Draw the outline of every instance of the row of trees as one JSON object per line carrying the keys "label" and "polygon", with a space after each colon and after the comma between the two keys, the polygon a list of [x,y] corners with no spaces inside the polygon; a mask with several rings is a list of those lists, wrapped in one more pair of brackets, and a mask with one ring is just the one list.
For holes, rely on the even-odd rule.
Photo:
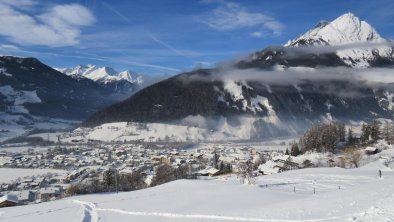
{"label": "row of trees", "polygon": [[[363,124],[362,126],[360,140],[361,142],[376,141],[382,138],[381,132],[380,129],[381,125],[380,122],[376,121],[375,121],[372,122],[367,124]],[[388,124],[386,121],[386,125],[388,126]]]}
{"label": "row of trees", "polygon": [[177,167],[178,168],[174,168],[170,165],[166,164],[161,164],[163,165],[159,165],[156,169],[156,173],[152,180],[151,186],[154,186],[169,182],[174,180],[181,179],[196,179],[196,174],[192,170],[192,168],[190,164],[183,164]]}
{"label": "row of trees", "polygon": [[[109,169],[104,171],[101,181],[98,176],[92,177],[88,182],[86,181],[73,184],[68,188],[67,193],[69,195],[95,193],[105,192],[128,191],[136,190],[146,188],[148,185],[145,180],[146,180],[146,174],[142,170],[138,170],[128,174],[120,174],[114,169]],[[154,186],[169,182],[174,180],[181,179],[195,179],[195,173],[193,173],[191,169],[191,165],[187,164],[183,164],[176,168],[174,168],[170,165],[166,164],[163,164],[156,167],[156,173],[152,179],[150,186]]]}
{"label": "row of trees", "polygon": [[342,152],[343,156],[339,165],[345,167],[346,164],[358,167],[360,161],[361,161],[363,154],[360,148],[374,143],[381,139],[384,139],[390,143],[394,140],[394,123],[390,123],[386,121],[382,123],[376,120],[369,123],[363,124],[361,128],[361,133],[359,137],[354,136],[352,128],[348,128],[346,137],[346,133],[345,124],[337,122],[329,123],[322,123],[312,127],[301,137],[298,143],[294,141],[291,145],[291,148],[286,150],[286,155],[297,156],[309,151],[318,152]]}
{"label": "row of trees", "polygon": [[326,123],[322,123],[314,126],[308,130],[306,132],[299,140],[299,142],[292,142],[290,150],[286,150],[287,155],[297,156],[308,151],[319,152],[335,152],[337,148],[357,147],[361,147],[375,142],[381,139],[384,139],[389,142],[394,141],[394,123],[384,122],[383,124],[378,121],[374,121],[362,125],[360,137],[355,137],[352,128],[348,128],[346,136],[346,131],[345,124],[338,122]]}
{"label": "row of trees", "polygon": [[115,169],[109,169],[104,172],[101,180],[98,175],[92,177],[87,181],[76,183],[71,185],[67,190],[67,195],[85,194],[94,193],[106,192],[125,191],[129,191],[141,189],[146,188],[145,178],[145,174],[140,170],[135,171],[130,174],[118,174]]}
{"label": "row of trees", "polygon": [[335,123],[324,123],[316,125],[309,129],[300,139],[298,144],[293,143],[292,148],[292,152],[295,156],[301,153],[304,153],[308,151],[323,152],[333,152],[339,142],[345,142],[346,132],[345,127],[346,126],[342,123],[333,122]]}

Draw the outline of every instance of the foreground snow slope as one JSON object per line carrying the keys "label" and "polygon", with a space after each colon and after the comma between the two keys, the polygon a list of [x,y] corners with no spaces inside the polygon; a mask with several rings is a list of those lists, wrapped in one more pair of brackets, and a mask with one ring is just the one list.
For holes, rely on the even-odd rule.
{"label": "foreground snow slope", "polygon": [[[0,220],[9,221],[60,221],[134,221],[145,222],[168,221],[390,221],[394,220],[394,173],[390,168],[386,167],[379,160],[370,164],[358,169],[321,168],[297,170],[271,176],[259,177],[256,181],[256,185],[240,185],[235,178],[221,178],[213,180],[182,180],[143,190],[116,194],[102,194],[79,196],[41,204],[0,209]],[[378,169],[382,169],[384,178],[378,180],[377,175]],[[317,194],[312,194],[315,187]]]}

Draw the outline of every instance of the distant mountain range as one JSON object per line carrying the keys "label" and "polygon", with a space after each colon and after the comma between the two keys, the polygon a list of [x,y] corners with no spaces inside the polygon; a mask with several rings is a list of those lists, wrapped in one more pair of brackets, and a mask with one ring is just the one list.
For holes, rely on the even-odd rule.
{"label": "distant mountain range", "polygon": [[[366,22],[359,19],[351,13],[347,13],[330,22],[321,22],[309,31],[295,39],[282,46],[273,46],[252,54],[247,58],[234,62],[233,66],[198,70],[180,74],[145,88],[129,98],[102,110],[89,117],[82,125],[90,127],[112,122],[181,122],[192,117],[211,119],[226,117],[228,124],[243,124],[236,119],[240,116],[248,116],[256,118],[253,124],[257,138],[281,134],[291,134],[317,121],[334,120],[366,120],[380,117],[385,118],[393,118],[393,102],[394,88],[392,84],[371,84],[362,79],[337,77],[350,72],[357,74],[363,70],[379,67],[391,68],[394,63],[393,49],[390,41],[383,38]],[[325,76],[325,72],[337,74],[332,76]],[[298,81],[289,81],[293,78]]]}
{"label": "distant mountain range", "polygon": [[10,56],[0,56],[0,141],[17,136],[22,135],[27,131],[37,129],[62,129],[69,128],[91,115],[95,112],[109,105],[122,100],[128,97],[145,86],[155,82],[165,77],[153,77],[138,75],[129,71],[117,72],[113,69],[106,67],[98,67],[93,65],[81,66],[71,69],[54,69],[42,63],[38,60],[34,58],[25,58]]}
{"label": "distant mountain range", "polygon": [[101,108],[119,100],[117,94],[89,79],[85,78],[76,79],[68,76],[42,63],[38,60],[34,58],[24,58],[8,56],[0,56],[0,80],[1,84],[0,89],[0,106],[3,112],[11,114],[16,114],[33,115],[54,118],[81,120]]}
{"label": "distant mountain range", "polygon": [[142,84],[144,80],[142,76],[136,73],[130,71],[116,72],[113,68],[107,67],[99,67],[95,65],[89,64],[87,65],[79,65],[74,68],[54,68],[57,70],[68,75],[76,78],[79,77],[84,77],[90,79],[94,81],[98,81],[106,83],[113,81],[118,81],[125,80],[132,83]]}
{"label": "distant mountain range", "polygon": [[57,70],[75,79],[82,79],[84,78],[92,80],[102,86],[116,93],[123,95],[123,98],[126,98],[144,87],[166,78],[168,76],[151,76],[138,74],[134,72],[127,70],[119,72],[114,69],[110,67],[101,67],[94,65],[89,64],[87,65],[79,65],[73,68],[54,68]]}
{"label": "distant mountain range", "polygon": [[[119,72],[111,68],[92,65],[80,65],[74,68],[52,68],[33,58],[24,58],[0,55],[0,128],[11,129],[9,123],[24,126],[35,121],[35,117],[54,118],[69,120],[84,120],[83,127],[94,127],[105,123],[120,122],[159,123],[185,125],[190,132],[184,133],[178,130],[177,134],[190,136],[195,127],[202,127],[207,135],[221,129],[221,139],[230,134],[237,138],[237,130],[244,132],[243,139],[247,137],[257,139],[272,136],[297,134],[314,123],[328,120],[361,121],[379,118],[392,118],[394,113],[394,81],[383,82],[372,82],[363,77],[367,76],[377,79],[382,71],[385,78],[390,76],[394,62],[392,42],[380,36],[374,28],[351,13],[347,13],[330,22],[320,22],[309,31],[281,46],[270,46],[247,57],[222,66],[185,72],[167,79],[163,77],[152,77],[128,71]],[[160,135],[171,137],[169,129]],[[13,136],[20,133],[16,130]]]}

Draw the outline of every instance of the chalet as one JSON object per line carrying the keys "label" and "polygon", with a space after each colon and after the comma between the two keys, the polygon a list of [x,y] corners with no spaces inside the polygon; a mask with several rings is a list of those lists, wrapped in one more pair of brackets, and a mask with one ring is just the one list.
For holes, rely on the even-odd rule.
{"label": "chalet", "polygon": [[37,192],[32,190],[23,190],[21,191],[11,192],[7,194],[10,195],[15,196],[17,199],[17,204],[20,205],[27,204],[36,200],[37,196]]}
{"label": "chalet", "polygon": [[273,160],[281,170],[281,171],[290,170],[298,169],[299,168],[299,164],[291,161],[291,157],[287,155],[283,155],[285,156],[277,156],[273,158]]}
{"label": "chalet", "polygon": [[267,161],[265,164],[261,164],[258,168],[258,172],[262,174],[263,175],[268,175],[275,174],[281,172],[281,170],[277,165],[276,163],[270,160],[271,161]]}
{"label": "chalet", "polygon": [[291,160],[290,156],[286,155],[282,156],[275,156],[270,160],[263,164],[258,167],[258,172],[264,175],[268,175],[282,172],[284,171],[297,169],[299,168],[299,164],[291,161]]}
{"label": "chalet", "polygon": [[215,176],[219,175],[220,171],[214,168],[206,168],[208,169],[204,169],[199,171],[198,172],[197,174],[201,176]]}
{"label": "chalet", "polygon": [[0,208],[3,207],[9,207],[16,206],[18,202],[18,200],[17,196],[13,195],[9,195],[7,194],[1,197],[0,198]]}
{"label": "chalet", "polygon": [[61,193],[61,192],[60,188],[56,187],[49,187],[47,188],[41,188],[39,191],[39,195],[41,199],[45,199],[48,200],[54,198],[60,197]]}

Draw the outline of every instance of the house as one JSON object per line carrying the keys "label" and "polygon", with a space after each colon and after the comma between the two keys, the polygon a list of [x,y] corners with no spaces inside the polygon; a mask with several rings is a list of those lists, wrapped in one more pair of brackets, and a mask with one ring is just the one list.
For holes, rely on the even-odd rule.
{"label": "house", "polygon": [[273,159],[274,162],[277,163],[277,167],[278,167],[282,170],[280,171],[291,170],[297,169],[299,168],[299,164],[294,162],[292,162],[291,157],[287,155],[283,155],[285,156],[278,156],[274,158]]}
{"label": "house", "polygon": [[262,174],[263,175],[268,175],[275,174],[281,172],[281,170],[274,161],[273,161],[270,160],[265,163],[260,165],[258,168],[258,172]]}
{"label": "house", "polygon": [[379,153],[379,149],[375,147],[366,147],[365,150],[364,150],[367,155],[371,155]]}
{"label": "house", "polygon": [[297,169],[299,168],[299,164],[291,161],[291,157],[287,155],[283,156],[276,156],[264,164],[263,164],[258,167],[259,174],[260,173],[264,175],[268,175],[282,172],[288,170],[292,170]]}
{"label": "house", "polygon": [[16,206],[18,202],[18,200],[17,196],[13,195],[9,195],[7,194],[1,197],[0,198],[0,208],[3,207],[9,207]]}
{"label": "house", "polygon": [[220,172],[220,171],[214,168],[206,168],[208,169],[204,169],[197,172],[199,173],[196,174],[203,176],[215,176],[219,174]]}
{"label": "house", "polygon": [[21,205],[22,204],[28,204],[30,202],[34,202],[36,200],[37,196],[37,192],[32,190],[23,190],[21,191],[11,192],[7,194],[10,195],[17,197],[17,204]]}
{"label": "house", "polygon": [[47,188],[41,188],[39,191],[40,199],[49,200],[53,198],[56,198],[60,196],[61,194],[60,188],[56,187],[49,187]]}

